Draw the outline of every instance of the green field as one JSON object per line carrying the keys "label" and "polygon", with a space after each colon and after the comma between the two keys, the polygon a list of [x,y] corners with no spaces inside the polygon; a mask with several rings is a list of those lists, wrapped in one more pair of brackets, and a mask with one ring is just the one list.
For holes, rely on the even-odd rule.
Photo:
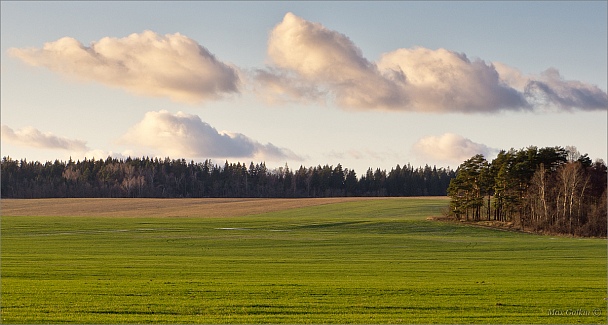
{"label": "green field", "polygon": [[51,217],[1,216],[2,322],[7,323],[384,323],[606,323],[607,257],[606,240],[542,236],[486,229],[452,223],[425,220],[428,216],[439,215],[449,202],[444,199],[423,199],[406,198],[336,203],[244,216],[213,218],[182,217],[178,218],[134,216],[116,217]]}

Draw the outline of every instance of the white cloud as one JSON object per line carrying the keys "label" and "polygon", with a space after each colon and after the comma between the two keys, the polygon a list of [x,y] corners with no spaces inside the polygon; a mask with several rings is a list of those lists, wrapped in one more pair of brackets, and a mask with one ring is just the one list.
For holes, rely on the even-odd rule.
{"label": "white cloud", "polygon": [[536,76],[525,76],[518,70],[501,63],[490,63],[480,59],[471,59],[465,54],[440,48],[435,50],[419,47],[398,49],[385,53],[376,61],[367,60],[354,42],[345,35],[299,17],[288,12],[281,22],[274,27],[269,35],[267,51],[270,64],[263,68],[254,68],[246,74],[234,66],[221,61],[197,42],[179,33],[163,35],[148,31],[121,38],[105,37],[87,46],[68,36],[46,44],[41,48],[10,48],[7,53],[30,65],[45,67],[57,73],[81,80],[93,81],[142,95],[168,97],[177,102],[198,103],[221,98],[245,89],[252,90],[267,103],[282,104],[292,102],[315,104],[331,102],[344,109],[409,111],[426,112],[491,113],[508,110],[604,110],[608,109],[608,95],[602,89],[584,82],[564,79],[557,69],[550,68]]}
{"label": "white cloud", "polygon": [[226,94],[238,92],[240,80],[237,69],[218,60],[213,54],[193,40],[179,33],[162,36],[151,31],[145,31],[140,34],[132,34],[123,38],[105,37],[87,47],[71,37],[65,37],[53,42],[46,43],[42,48],[9,49],[8,53],[30,65],[45,67],[55,72],[82,80],[95,81],[109,86],[123,88],[131,92],[142,95],[168,97],[177,102],[196,103],[218,98]]}
{"label": "white cloud", "polygon": [[410,101],[407,106],[413,110],[441,112],[455,111],[468,113],[473,112],[491,112],[503,109],[524,109],[528,106],[522,94],[516,90],[500,82],[499,75],[494,66],[478,59],[472,61],[464,54],[442,49],[432,50],[420,47],[412,49],[400,49],[383,55],[378,64],[383,71],[394,71],[404,79],[402,91],[407,94]]}
{"label": "white cloud", "polygon": [[89,150],[85,141],[57,136],[49,132],[44,133],[33,127],[29,126],[18,130],[14,130],[6,125],[2,125],[1,130],[2,140],[20,146],[32,147],[44,149],[58,149],[82,152]]}
{"label": "white cloud", "polygon": [[523,92],[526,86],[529,81],[529,78],[525,77],[520,70],[509,66],[503,63],[499,62],[493,62],[493,66],[499,75],[500,81],[507,85],[508,85],[521,92]]}
{"label": "white cloud", "polygon": [[503,64],[491,64],[479,59],[470,60],[465,54],[442,49],[433,50],[424,48],[400,49],[383,54],[377,62],[372,62],[363,57],[361,50],[345,35],[328,29],[318,23],[309,22],[288,12],[282,22],[275,26],[270,35],[268,45],[268,55],[272,65],[254,75],[254,79],[267,88],[262,96],[268,100],[275,94],[283,103],[288,96],[300,100],[321,100],[332,99],[343,108],[433,112],[490,113],[506,110],[535,110],[552,106],[560,110],[582,109],[587,110],[605,110],[608,105],[607,93],[597,87],[578,81],[564,81],[556,70],[549,69],[536,78],[525,77],[518,71]]}
{"label": "white cloud", "polygon": [[427,159],[436,160],[447,163],[452,163],[457,165],[477,154],[481,154],[488,158],[496,154],[498,150],[487,146],[483,144],[474,142],[471,140],[460,135],[448,133],[438,136],[429,136],[419,139],[412,147],[412,151],[423,160]]}
{"label": "white cloud", "polygon": [[571,110],[576,109],[589,110],[608,109],[608,94],[596,86],[578,81],[568,80],[564,80],[557,69],[553,68],[549,68],[541,73],[538,78],[531,78],[526,86],[525,93],[531,102],[537,103],[544,106],[553,107],[563,110]]}
{"label": "white cloud", "polygon": [[296,159],[301,159],[288,149],[280,148],[270,143],[262,144],[240,133],[219,132],[209,124],[204,122],[197,116],[180,112],[173,114],[165,110],[146,113],[142,121],[131,127],[122,138],[122,143],[148,147],[158,151],[158,155],[177,157],[200,158],[248,158],[278,160],[289,158]]}
{"label": "white cloud", "polygon": [[293,73],[284,70],[268,68],[269,69],[257,69],[252,72],[253,80],[253,91],[263,100],[267,103],[272,105],[290,103],[304,103],[325,104],[324,98],[328,95],[326,91],[319,89],[316,85],[306,82]]}
{"label": "white cloud", "polygon": [[[275,27],[271,33],[268,46],[268,54],[276,68],[268,70],[265,76],[274,73],[276,82],[282,85],[280,94],[296,94],[301,98],[305,97],[312,98],[325,95],[329,93],[334,96],[337,104],[343,107],[360,109],[375,106],[389,107],[404,102],[397,84],[381,75],[375,64],[364,58],[359,48],[346,36],[337,32],[329,30],[320,24],[309,22],[288,12],[282,22]],[[302,92],[302,88],[308,91]]]}
{"label": "white cloud", "polygon": [[584,82],[564,79],[556,68],[550,68],[542,72],[538,76],[532,75],[523,75],[519,70],[499,62],[495,62],[494,65],[500,76],[501,81],[522,92],[531,106],[542,108],[552,108],[560,110],[572,110],[576,109],[587,110],[604,110],[608,108],[608,94],[596,86]]}

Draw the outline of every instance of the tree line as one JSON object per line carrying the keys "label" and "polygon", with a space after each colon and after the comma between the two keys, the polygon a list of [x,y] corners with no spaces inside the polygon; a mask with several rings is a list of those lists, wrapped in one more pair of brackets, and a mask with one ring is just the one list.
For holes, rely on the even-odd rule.
{"label": "tree line", "polygon": [[586,154],[582,155],[573,147],[553,147],[539,148],[532,146],[525,149],[501,151],[492,162],[488,162],[483,155],[476,155],[462,163],[457,169],[456,176],[449,185],[448,194],[451,198],[450,211],[451,215],[460,220],[475,221],[489,220],[515,223],[524,230],[539,232],[568,234],[572,235],[605,237],[607,232],[607,166],[601,159],[594,162]]}
{"label": "tree line", "polygon": [[270,171],[263,162],[255,164],[235,163],[215,164],[208,160],[201,162],[187,162],[183,159],[134,158],[118,159],[110,157],[104,160],[87,159],[75,161],[31,162],[4,157],[1,162],[1,197],[9,198],[99,197],[165,198],[222,197],[328,197],[351,196],[445,196],[451,179],[457,174],[448,168],[400,166],[393,168],[389,171],[369,168],[360,178],[353,169],[343,168],[341,164],[310,167],[301,166],[294,171],[286,165]]}

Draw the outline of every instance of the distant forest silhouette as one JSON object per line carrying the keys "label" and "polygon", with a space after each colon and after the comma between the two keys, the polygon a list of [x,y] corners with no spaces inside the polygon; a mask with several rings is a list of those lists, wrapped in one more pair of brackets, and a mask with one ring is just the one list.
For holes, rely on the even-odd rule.
{"label": "distant forest silhouette", "polygon": [[362,196],[445,196],[451,180],[456,176],[456,172],[448,168],[402,166],[398,165],[389,171],[369,168],[360,178],[353,169],[344,168],[341,164],[310,167],[302,167],[292,171],[287,165],[269,171],[264,162],[246,164],[225,162],[224,166],[212,163],[210,159],[203,162],[187,161],[183,159],[134,158],[118,159],[110,157],[97,160],[92,159],[46,162],[31,162],[3,157],[1,164],[1,197],[6,198],[76,198],[80,197],[101,198],[191,198],[210,197],[229,198],[238,197],[275,198]]}

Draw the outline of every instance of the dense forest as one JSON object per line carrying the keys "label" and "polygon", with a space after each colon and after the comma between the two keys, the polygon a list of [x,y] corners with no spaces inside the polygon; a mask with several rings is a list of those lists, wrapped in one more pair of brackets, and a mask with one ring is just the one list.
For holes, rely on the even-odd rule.
{"label": "dense forest", "polygon": [[473,221],[495,221],[515,224],[524,230],[587,236],[607,236],[607,165],[601,160],[594,162],[586,155],[582,155],[573,147],[553,147],[539,148],[531,146],[526,149],[502,151],[490,162],[482,155],[475,155],[461,164],[456,171],[448,168],[397,166],[389,171],[369,168],[366,173],[358,177],[355,171],[338,165],[332,166],[300,167],[295,171],[286,166],[269,170],[264,163],[251,164],[225,162],[222,167],[208,160],[197,163],[180,159],[136,158],[118,159],[110,157],[104,160],[85,159],[76,161],[32,162],[4,157],[1,162],[1,198],[109,197],[168,198],[206,197],[327,197],[352,196],[451,196],[449,214],[460,220]]}
{"label": "dense forest", "polygon": [[449,182],[456,174],[454,170],[427,166],[415,168],[409,165],[402,167],[398,165],[390,171],[369,169],[359,178],[353,169],[344,168],[340,164],[333,166],[302,167],[294,171],[287,166],[269,170],[264,163],[251,164],[225,162],[223,166],[214,164],[209,160],[199,163],[171,159],[129,158],[123,160],[110,157],[104,160],[85,159],[76,161],[32,162],[4,157],[1,162],[1,197],[6,198],[102,197],[133,197],[164,198],[209,197],[324,197],[349,196],[446,196]]}
{"label": "dense forest", "polygon": [[545,148],[529,147],[519,150],[501,151],[495,159],[489,162],[481,155],[476,155],[462,163],[457,170],[457,175],[450,183],[448,193],[451,198],[451,214],[459,220],[476,221],[488,220],[514,223],[524,230],[548,233],[559,233],[572,235],[605,237],[607,232],[607,167],[603,161],[592,162],[588,155],[582,155],[573,147],[549,147]]}

